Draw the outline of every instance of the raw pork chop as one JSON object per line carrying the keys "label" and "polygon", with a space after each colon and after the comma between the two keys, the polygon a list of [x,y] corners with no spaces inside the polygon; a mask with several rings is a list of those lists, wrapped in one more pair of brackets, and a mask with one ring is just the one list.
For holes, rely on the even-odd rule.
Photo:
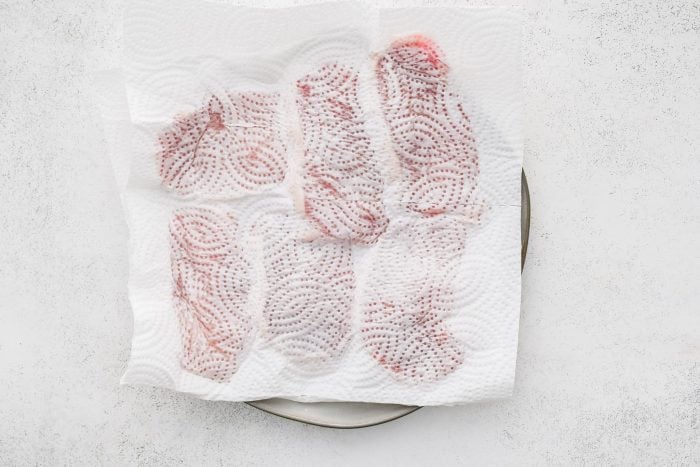
{"label": "raw pork chop", "polygon": [[325,241],[321,239],[310,240],[303,238],[306,228],[305,222],[294,213],[275,212],[264,216],[253,229],[262,241],[262,259],[267,280],[267,295],[263,312],[267,336],[274,347],[296,364],[307,366],[324,364],[343,352],[350,329],[350,314],[355,286],[351,257],[351,248],[346,244]]}
{"label": "raw pork chop", "polygon": [[314,226],[324,235],[357,243],[372,244],[384,231],[388,223],[382,200],[382,178],[376,166],[376,157],[367,134],[358,96],[358,73],[352,68],[338,64],[329,64],[297,80],[297,103],[305,148],[303,166],[303,202],[305,214]]}
{"label": "raw pork chop", "polygon": [[286,171],[285,147],[281,138],[278,110],[279,96],[274,93],[248,92],[232,92],[222,97],[212,96],[205,107],[178,118],[159,136],[160,150],[157,155],[161,182],[179,195],[203,195],[238,196],[265,190],[283,181]]}
{"label": "raw pork chop", "polygon": [[393,148],[399,160],[405,186],[403,199],[409,209],[428,216],[449,212],[463,213],[478,219],[480,214],[479,203],[476,197],[476,181],[479,171],[478,158],[469,118],[464,111],[460,96],[451,90],[448,80],[449,69],[437,47],[431,40],[421,36],[414,36],[394,42],[377,60],[376,71],[383,111],[389,130]]}
{"label": "raw pork chop", "polygon": [[433,381],[443,378],[456,370],[464,361],[464,344],[452,334],[447,319],[460,308],[455,298],[455,287],[460,287],[455,275],[466,237],[467,224],[479,222],[482,206],[477,197],[478,156],[468,117],[464,111],[460,96],[451,90],[448,80],[448,67],[435,44],[427,38],[415,36],[394,42],[377,60],[376,70],[382,107],[392,145],[402,171],[401,200],[406,212],[401,219],[392,219],[389,229],[377,245],[377,253],[370,266],[370,274],[362,308],[362,335],[365,346],[374,359],[398,378],[416,381]]}
{"label": "raw pork chop", "polygon": [[393,220],[388,230],[376,246],[378,254],[373,258],[362,305],[362,339],[365,347],[376,361],[398,379],[418,381],[436,381],[455,371],[464,360],[463,344],[451,333],[446,319],[459,308],[452,288],[456,285],[451,265],[461,252],[464,239],[464,225],[452,218],[445,216],[426,218],[415,216],[407,219]]}
{"label": "raw pork chop", "polygon": [[183,369],[200,376],[224,383],[237,371],[252,325],[245,308],[250,288],[250,267],[238,245],[237,236],[237,223],[230,214],[210,209],[196,208],[184,208],[175,212],[170,224],[171,252],[171,267],[174,286],[173,297],[181,332],[183,348],[181,363]]}

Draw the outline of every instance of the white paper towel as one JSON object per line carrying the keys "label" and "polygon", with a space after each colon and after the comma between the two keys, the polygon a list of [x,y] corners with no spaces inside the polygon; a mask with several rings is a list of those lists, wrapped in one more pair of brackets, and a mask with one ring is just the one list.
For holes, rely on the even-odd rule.
{"label": "white paper towel", "polygon": [[[259,9],[198,2],[147,1],[131,7],[125,19],[125,69],[103,74],[98,82],[114,168],[130,231],[130,294],[135,326],[131,358],[123,382],[167,387],[208,399],[241,400],[283,397],[301,401],[359,401],[442,406],[510,395],[514,377],[520,297],[520,170],[521,164],[519,46],[518,14],[503,8],[374,8],[358,3],[338,3],[289,8]],[[464,111],[469,125],[478,157],[475,195],[462,199],[464,206],[427,213],[412,211],[407,180],[386,106],[391,99],[383,101],[377,63],[397,41],[436,44],[447,67],[452,109],[442,128]],[[364,161],[362,174],[340,184],[349,210],[366,204],[368,180],[381,180],[378,210],[372,215],[373,233],[364,237],[312,221],[310,211],[320,202],[307,192],[308,159],[327,174],[329,161],[341,160],[349,154]],[[308,116],[299,111],[306,81],[315,85],[325,72],[335,80],[350,76],[345,93],[331,96],[335,85],[325,88]],[[238,161],[260,170],[259,156],[281,163],[262,175],[269,183],[241,183],[227,175]],[[340,111],[344,127],[333,123],[317,133],[304,131],[304,119],[332,119]],[[195,146],[201,172],[190,170],[186,180],[176,164],[164,169],[164,160],[195,164],[186,157]],[[309,149],[319,137],[324,141],[320,155]],[[322,193],[330,179],[319,176]],[[420,316],[402,311],[424,309]],[[236,144],[247,150],[223,150]],[[211,310],[228,310],[223,318]],[[410,329],[423,326],[419,336]],[[350,117],[347,102],[355,103]],[[258,180],[247,171],[245,180]]]}

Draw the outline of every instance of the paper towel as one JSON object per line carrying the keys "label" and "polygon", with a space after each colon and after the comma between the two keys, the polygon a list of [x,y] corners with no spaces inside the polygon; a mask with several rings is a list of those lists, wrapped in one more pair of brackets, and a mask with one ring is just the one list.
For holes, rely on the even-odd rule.
{"label": "paper towel", "polygon": [[[213,3],[147,1],[131,6],[124,21],[125,58],[123,70],[103,74],[98,82],[112,160],[130,232],[129,294],[134,314],[134,333],[131,356],[123,383],[161,386],[215,400],[249,400],[278,397],[302,401],[355,401],[431,405],[450,405],[510,395],[514,377],[520,297],[520,176],[521,158],[518,14],[503,8],[375,8],[359,3],[333,3],[291,8],[246,8]],[[470,189],[443,205],[449,190],[428,185],[430,208],[420,208],[409,195],[427,172],[412,176],[405,159],[423,150],[408,143],[409,155],[401,159],[401,125],[388,116],[413,94],[400,92],[396,62],[388,72],[377,65],[399,43],[420,51],[439,50],[437,70],[446,64],[448,88],[429,91],[449,95],[448,118],[437,123],[450,141],[469,139],[479,162],[473,178],[462,182]],[[353,160],[364,161],[341,183],[333,186],[332,171]],[[399,91],[382,97],[383,77],[390,76]],[[328,205],[351,213],[330,220]],[[417,90],[418,107],[428,91]],[[445,154],[459,154],[453,145]],[[468,128],[463,138],[453,133]]]}

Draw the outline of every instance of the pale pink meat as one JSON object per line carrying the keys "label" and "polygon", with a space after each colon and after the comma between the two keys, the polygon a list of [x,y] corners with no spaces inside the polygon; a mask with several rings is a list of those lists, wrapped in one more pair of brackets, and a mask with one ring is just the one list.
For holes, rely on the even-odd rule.
{"label": "pale pink meat", "polygon": [[305,216],[322,235],[363,244],[372,244],[384,231],[388,223],[382,200],[383,180],[377,167],[376,156],[365,128],[364,112],[360,105],[358,94],[358,73],[353,68],[339,64],[327,64],[314,72],[306,75],[297,81],[297,103],[304,145],[303,168],[303,203]]}
{"label": "pale pink meat", "polygon": [[308,366],[326,364],[343,352],[350,332],[350,315],[355,288],[351,249],[348,244],[303,239],[305,224],[293,214],[277,213],[265,216],[255,227],[255,232],[262,242],[262,258],[268,286],[263,313],[267,339],[282,354],[295,364]]}
{"label": "pale pink meat", "polygon": [[427,216],[445,213],[463,213],[474,217],[477,222],[480,215],[479,202],[476,196],[476,183],[479,170],[478,156],[470,120],[463,107],[461,97],[451,89],[449,81],[449,68],[436,44],[424,36],[413,36],[394,42],[376,61],[376,71],[382,108],[389,131],[393,150],[398,157],[405,186],[403,201],[409,209]]}
{"label": "pale pink meat", "polygon": [[173,282],[173,298],[181,333],[182,343],[181,367],[189,372],[219,382],[226,382],[238,369],[252,328],[251,319],[245,308],[251,286],[250,266],[245,258],[237,237],[238,227],[232,216],[226,212],[200,208],[184,208],[175,212],[170,224],[171,254],[171,266]]}
{"label": "pale pink meat", "polygon": [[378,251],[371,265],[367,289],[362,306],[362,338],[366,349],[379,364],[399,379],[425,382],[439,380],[454,372],[464,361],[465,344],[451,332],[448,318],[460,308],[455,299],[456,269],[465,242],[467,224],[479,223],[483,205],[477,195],[479,161],[470,121],[464,110],[461,97],[450,88],[449,68],[435,43],[423,36],[412,36],[395,42],[377,58],[376,69],[380,99],[392,146],[401,170],[401,203],[406,212],[402,219],[392,219],[389,229],[377,245]]}
{"label": "pale pink meat", "polygon": [[464,361],[464,345],[450,329],[448,318],[458,310],[453,287],[457,287],[451,264],[462,253],[464,238],[464,224],[446,215],[428,218],[416,216],[394,221],[377,245],[377,253],[371,265],[361,308],[362,316],[361,335],[364,346],[374,359],[397,379],[418,382],[429,382],[443,378],[456,370]]}
{"label": "pale pink meat", "polygon": [[279,119],[279,96],[275,93],[249,92],[232,92],[220,97],[212,95],[205,106],[191,113],[179,117],[160,134],[157,158],[159,173],[163,184],[179,195],[230,196],[240,196],[265,190],[282,182],[286,173],[286,149],[282,140]]}

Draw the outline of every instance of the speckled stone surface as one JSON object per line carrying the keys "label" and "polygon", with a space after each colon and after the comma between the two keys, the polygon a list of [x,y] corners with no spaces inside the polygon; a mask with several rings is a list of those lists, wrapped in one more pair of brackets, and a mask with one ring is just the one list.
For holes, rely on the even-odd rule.
{"label": "speckled stone surface", "polygon": [[205,402],[157,389],[117,385],[127,360],[132,322],[126,294],[126,231],[90,86],[91,71],[116,64],[119,49],[121,1],[56,1],[0,0],[0,361],[0,459],[4,465],[288,465],[641,464],[690,465],[700,463],[700,189],[700,5],[682,0],[650,2],[525,1],[525,164],[534,204],[530,248],[523,278],[523,304],[515,395],[509,400],[452,408],[427,408],[387,425],[352,431],[324,429],[276,418],[242,404]]}

